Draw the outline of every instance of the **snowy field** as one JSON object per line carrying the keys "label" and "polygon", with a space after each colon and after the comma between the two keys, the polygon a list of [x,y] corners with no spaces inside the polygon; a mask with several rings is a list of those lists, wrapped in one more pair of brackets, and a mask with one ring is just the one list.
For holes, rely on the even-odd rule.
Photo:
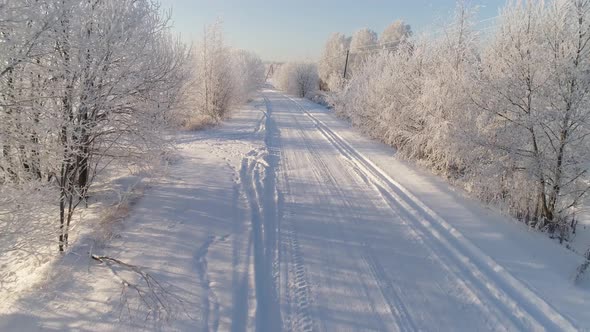
{"label": "snowy field", "polygon": [[[566,330],[590,330],[590,281],[575,286],[571,278],[583,258],[542,235],[465,197],[443,181],[399,159],[391,148],[367,139],[319,105],[266,88],[253,102],[234,113],[221,127],[194,133],[179,133],[176,139],[177,152],[166,174],[151,180],[140,199],[131,204],[128,218],[112,226],[113,239],[97,246],[96,234],[83,235],[63,258],[49,264],[44,281],[1,308],[0,331],[72,330],[83,331],[157,330],[174,331],[339,331]],[[102,260],[90,259],[89,252]]]}

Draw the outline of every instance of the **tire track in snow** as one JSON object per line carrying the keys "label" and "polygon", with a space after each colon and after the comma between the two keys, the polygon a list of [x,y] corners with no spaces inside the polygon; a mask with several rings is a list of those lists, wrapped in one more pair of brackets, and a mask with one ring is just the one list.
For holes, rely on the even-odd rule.
{"label": "tire track in snow", "polygon": [[290,313],[290,317],[289,325],[285,327],[290,331],[298,331],[309,332],[314,331],[314,324],[310,314],[312,303],[313,303],[303,256],[300,247],[296,232],[292,227],[286,226],[283,232],[287,246],[288,274],[291,278],[287,280],[288,284],[288,292],[287,296],[290,305],[294,305],[293,312]]}
{"label": "tire track in snow", "polygon": [[[310,332],[316,330],[311,313],[313,301],[310,285],[303,256],[298,239],[296,228],[292,221],[293,216],[290,211],[285,211],[284,196],[277,188],[277,198],[278,232],[279,236],[277,240],[278,255],[276,263],[277,283],[280,301],[284,305],[282,315],[284,316],[283,323],[283,328],[289,331],[297,331]],[[270,102],[266,96],[264,97],[267,107],[267,118],[269,122],[267,128],[271,134],[267,135],[265,141],[268,147],[272,147],[279,160],[287,164],[286,157],[282,151],[282,145],[279,132],[272,118],[272,110]],[[289,181],[284,171],[278,173],[277,186],[279,182],[286,192],[290,192]],[[286,290],[281,294],[281,287]]]}
{"label": "tire track in snow", "polygon": [[273,294],[278,304],[280,299],[279,293],[280,275],[279,260],[280,246],[281,208],[280,195],[277,183],[277,170],[279,166],[280,158],[280,146],[275,142],[280,142],[280,134],[274,123],[274,120],[270,117],[271,109],[267,98],[264,99],[266,110],[264,113],[264,123],[263,127],[265,144],[268,154],[266,157],[267,163],[262,184],[265,198],[264,202],[264,229],[265,253],[267,257],[267,268],[270,272],[274,282]]}
{"label": "tire track in snow", "polygon": [[516,324],[520,325],[522,329],[541,330],[562,330],[573,331],[577,329],[570,321],[525,285],[514,277],[490,257],[484,253],[441,217],[429,208],[410,192],[390,177],[377,166],[352,147],[340,136],[310,113],[300,104],[288,96],[314,123],[327,140],[338,146],[340,151],[357,166],[360,171],[372,182],[381,187],[380,192],[387,203],[394,209],[399,206],[414,219],[418,225],[412,225],[415,230],[420,226],[425,234],[435,241],[445,250],[447,255],[469,275],[472,282],[488,293],[509,317],[513,317]]}
{"label": "tire track in snow", "polygon": [[[285,305],[283,327],[290,331],[299,331],[310,332],[315,330],[313,321],[311,317],[311,310],[313,302],[310,285],[306,271],[304,257],[301,251],[296,229],[292,222],[293,215],[288,211],[282,211],[282,219],[280,233],[281,242],[280,261],[284,267],[279,270],[283,273],[280,287],[285,287],[285,291],[282,299]],[[287,191],[289,190],[288,180],[283,176],[281,180]]]}
{"label": "tire track in snow", "polygon": [[[370,274],[372,280],[379,289],[382,299],[382,304],[387,306],[390,314],[394,319],[401,331],[413,331],[417,329],[408,312],[403,310],[405,307],[400,297],[385,286],[390,282],[384,273],[379,274],[375,271],[383,271],[383,269],[364,244],[359,244],[361,251],[361,266],[356,270],[367,272]],[[306,147],[313,159],[312,167],[315,169],[317,183],[327,191],[334,192],[339,199],[346,207],[345,212],[355,215],[354,221],[361,219],[349,198],[343,191],[339,185],[337,180],[328,170],[329,168],[322,158],[317,147],[302,128],[303,128],[295,116],[293,116],[293,121],[297,124],[300,134],[304,141]],[[381,331],[388,329],[384,324],[384,320],[380,318],[379,322]],[[343,215],[340,209],[333,212],[342,219]],[[359,275],[359,282],[365,283],[364,276]],[[335,224],[334,228],[340,231],[340,225]],[[372,305],[373,312],[378,311]],[[342,153],[338,147],[337,150]],[[327,179],[326,183],[322,182]]]}

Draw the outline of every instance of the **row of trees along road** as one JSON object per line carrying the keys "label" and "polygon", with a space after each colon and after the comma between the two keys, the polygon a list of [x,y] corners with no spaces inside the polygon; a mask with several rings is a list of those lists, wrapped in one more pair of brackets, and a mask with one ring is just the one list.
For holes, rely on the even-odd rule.
{"label": "row of trees along road", "polygon": [[[418,161],[486,202],[503,207],[514,216],[531,226],[548,232],[563,241],[572,237],[576,229],[576,213],[584,207],[590,184],[590,148],[588,138],[590,131],[590,0],[556,0],[548,2],[534,1],[510,2],[496,19],[494,27],[482,33],[477,27],[474,10],[461,3],[456,12],[454,22],[443,28],[442,32],[413,37],[408,26],[400,22],[387,29],[380,41],[373,31],[362,29],[349,38],[341,34],[333,34],[327,42],[319,67],[319,76],[337,113],[371,136],[397,148],[400,155]],[[351,69],[345,81],[342,77],[345,55],[348,49],[359,56],[351,59]]]}
{"label": "row of trees along road", "polygon": [[277,68],[273,75],[273,82],[279,88],[291,94],[301,97],[314,97],[318,89],[326,91],[334,91],[344,86],[344,71],[346,66],[347,78],[361,68],[371,52],[392,49],[409,38],[412,33],[410,25],[398,20],[389,25],[379,37],[375,31],[365,28],[356,31],[350,38],[338,32],[331,35],[325,45],[321,59],[317,64],[310,62],[289,62],[282,64],[276,64]]}

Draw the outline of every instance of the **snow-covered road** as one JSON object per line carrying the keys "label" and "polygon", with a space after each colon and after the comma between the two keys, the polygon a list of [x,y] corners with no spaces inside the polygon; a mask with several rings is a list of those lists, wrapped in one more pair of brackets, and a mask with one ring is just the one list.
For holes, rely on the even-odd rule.
{"label": "snow-covered road", "polygon": [[[113,330],[234,331],[421,331],[542,330],[555,331],[590,330],[590,290],[588,284],[574,285],[570,277],[583,258],[540,235],[462,195],[442,180],[396,157],[394,149],[368,139],[323,107],[303,99],[289,97],[269,87],[250,104],[237,111],[223,126],[195,133],[181,133],[176,136],[178,152],[166,175],[152,180],[143,197],[132,207],[129,217],[114,229],[111,242],[99,246],[91,237],[81,239],[50,271],[48,281],[27,293],[0,312],[0,331],[66,330],[95,331]],[[88,252],[109,256],[144,269],[164,286],[164,301],[145,304],[103,265],[87,258]],[[165,318],[145,321],[156,314]],[[148,291],[139,278],[137,285]]]}
{"label": "snow-covered road", "polygon": [[[381,330],[385,331],[444,330],[575,330],[577,326],[545,298],[531,289],[402,185],[365,155],[379,153],[378,144],[353,145],[320,118],[332,119],[333,115],[307,101],[294,99],[272,90],[266,90],[264,94],[267,106],[265,143],[268,150],[267,165],[262,173],[254,175],[249,200],[256,201],[260,212],[253,216],[254,232],[258,232],[261,246],[256,252],[255,266],[258,306],[256,317],[258,330],[276,331],[278,326],[297,331]],[[280,312],[270,309],[280,307]]]}

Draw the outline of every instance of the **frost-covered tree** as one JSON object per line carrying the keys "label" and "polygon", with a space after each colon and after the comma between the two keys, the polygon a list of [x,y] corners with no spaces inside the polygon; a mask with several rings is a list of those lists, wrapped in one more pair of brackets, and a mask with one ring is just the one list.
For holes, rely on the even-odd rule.
{"label": "frost-covered tree", "polygon": [[316,64],[304,62],[290,62],[280,66],[278,70],[275,73],[273,80],[278,87],[288,93],[301,97],[312,97],[319,87],[319,78]]}
{"label": "frost-covered tree", "polygon": [[221,28],[221,24],[219,22],[205,28],[202,41],[195,55],[195,84],[193,88],[194,100],[194,105],[198,111],[203,113],[218,121],[224,118],[232,105],[232,92],[234,88],[234,81],[232,77],[232,71],[230,49],[224,44]]}
{"label": "frost-covered tree", "polygon": [[265,77],[265,69],[261,59],[256,55],[245,51],[233,50],[223,42],[222,23],[218,22],[205,28],[202,42],[197,46],[197,50],[194,55],[194,79],[190,89],[191,101],[189,118],[204,115],[217,122],[225,118],[232,107],[245,101],[255,91],[261,86]]}
{"label": "frost-covered tree", "polygon": [[425,61],[423,63],[421,96],[417,101],[418,105],[417,110],[423,124],[423,130],[412,139],[411,150],[407,151],[410,155],[423,161],[438,172],[447,176],[455,178],[463,173],[465,167],[462,153],[465,147],[462,132],[465,127],[469,125],[470,109],[470,101],[467,89],[470,87],[470,76],[478,61],[478,44],[477,35],[473,28],[475,12],[460,2],[455,12],[454,21],[444,29],[445,33],[440,37],[430,41],[428,45],[422,42]]}
{"label": "frost-covered tree", "polygon": [[129,152],[136,148],[146,151],[159,139],[157,122],[174,104],[173,94],[182,82],[180,73],[184,56],[183,48],[174,44],[166,34],[167,19],[159,14],[159,8],[150,1],[108,1],[79,3],[71,0],[69,6],[63,1],[62,15],[55,33],[56,55],[48,64],[49,69],[62,73],[56,82],[57,95],[63,96],[56,100],[55,106],[59,113],[56,118],[60,130],[59,139],[63,152],[59,168],[52,171],[61,191],[60,206],[61,224],[65,224],[63,242],[67,245],[68,226],[79,197],[84,198],[93,175],[92,169],[107,156],[133,157]]}
{"label": "frost-covered tree", "polygon": [[3,0],[0,4],[0,40],[3,46],[0,55],[0,79],[14,69],[30,60],[38,57],[46,51],[43,41],[47,33],[57,21],[50,1],[36,0]]}
{"label": "frost-covered tree", "polygon": [[370,48],[375,46],[378,41],[378,37],[376,32],[368,28],[362,28],[354,33],[351,40],[350,45],[351,50],[357,50]]}
{"label": "frost-covered tree", "polygon": [[264,84],[264,82],[266,71],[264,64],[259,56],[250,52],[242,50],[235,50],[231,52],[232,68],[232,72],[234,76],[236,90],[235,95],[236,102],[240,103],[244,102]]}
{"label": "frost-covered tree", "polygon": [[[19,182],[38,175],[39,162],[32,160],[36,156],[36,151],[28,151],[30,140],[36,140],[35,129],[30,127],[29,116],[24,115],[24,100],[32,100],[38,96],[30,89],[34,86],[40,88],[42,83],[40,79],[36,81],[39,62],[43,55],[51,52],[51,47],[47,42],[47,35],[57,22],[57,14],[49,2],[41,1],[21,1],[7,0],[0,3],[0,42],[2,46],[0,50],[0,124],[0,144],[2,148],[0,163],[0,184],[4,182]],[[30,161],[27,156],[28,152],[34,156]],[[37,119],[37,115],[31,115],[32,119]]]}
{"label": "frost-covered tree", "polygon": [[[543,7],[539,4],[529,3],[510,6],[504,9],[500,19],[500,25],[489,47],[484,50],[478,84],[481,90],[474,94],[474,101],[479,108],[484,111],[480,116],[478,132],[480,137],[494,155],[493,160],[488,161],[491,170],[497,169],[501,176],[491,173],[494,182],[484,185],[493,192],[504,191],[511,196],[506,197],[511,209],[525,212],[527,216],[536,221],[540,216],[537,206],[543,205],[545,181],[542,158],[546,151],[541,137],[542,113],[545,113],[543,87],[549,78],[549,71],[545,64],[547,54],[541,36]],[[518,187],[527,189],[522,191]]]}
{"label": "frost-covered tree", "polygon": [[391,48],[397,46],[401,42],[409,38],[412,34],[411,26],[403,21],[401,20],[397,20],[385,28],[379,38],[379,44],[384,48]]}
{"label": "frost-covered tree", "polygon": [[264,64],[258,55],[242,50],[233,49],[224,43],[222,25],[220,21],[205,27],[202,39],[196,46],[189,70],[192,77],[191,82],[186,90],[186,102],[180,111],[176,113],[176,122],[185,128],[196,129],[217,123],[227,117],[232,108],[248,100],[256,90],[260,88],[264,82],[266,69]]}
{"label": "frost-covered tree", "polygon": [[371,50],[378,48],[378,37],[376,32],[367,28],[363,28],[353,33],[350,44],[350,49],[351,53],[349,57],[349,62],[347,74],[347,77],[352,76],[362,65],[364,61],[368,56]]}
{"label": "frost-covered tree", "polygon": [[349,119],[355,125],[371,136],[382,140],[397,147],[403,152],[411,145],[416,136],[424,130],[424,120],[419,112],[416,102],[421,97],[424,74],[427,68],[425,65],[427,46],[417,41],[412,47],[406,44],[394,52],[375,53],[368,58],[364,64],[349,81],[343,90],[331,96],[331,102],[334,106],[337,113]]}
{"label": "frost-covered tree", "polygon": [[318,66],[318,68],[322,89],[332,91],[334,91],[341,87],[343,82],[343,75],[347,51],[350,45],[350,38],[340,33],[333,33],[325,44]]}
{"label": "frost-covered tree", "polygon": [[546,35],[550,53],[549,62],[551,70],[551,79],[545,91],[550,98],[548,109],[550,113],[548,124],[541,127],[550,147],[550,162],[548,166],[547,184],[549,188],[546,201],[546,217],[561,229],[568,227],[565,217],[572,211],[571,207],[578,207],[590,188],[587,168],[590,161],[590,143],[588,139],[590,130],[590,0],[576,0],[570,1],[558,0],[549,8],[545,16],[546,26],[543,31]]}
{"label": "frost-covered tree", "polygon": [[588,58],[588,24],[590,9],[590,1],[556,1],[547,6],[535,2],[517,3],[506,7],[501,17],[500,28],[491,45],[484,53],[481,82],[482,92],[476,104],[486,112],[486,129],[491,132],[488,140],[490,148],[506,162],[501,164],[507,171],[507,182],[529,188],[526,192],[514,187],[509,188],[511,204],[526,220],[540,228],[549,227],[550,231],[559,230],[563,237],[568,231],[569,225],[567,217],[585,196],[589,188],[586,177],[589,154],[588,140],[588,84],[589,63]]}
{"label": "frost-covered tree", "polygon": [[170,37],[166,15],[162,16],[159,5],[147,0],[111,0],[95,1],[64,0],[60,1],[22,1],[13,9],[1,13],[9,16],[1,19],[2,35],[12,47],[0,50],[4,74],[1,80],[0,99],[2,157],[0,161],[0,184],[15,191],[16,198],[20,188],[50,187],[56,196],[47,198],[47,202],[59,202],[58,248],[63,251],[68,243],[69,230],[74,211],[79,204],[84,201],[98,169],[113,160],[140,161],[144,153],[161,147],[162,139],[160,128],[164,128],[167,113],[175,107],[186,78],[184,65],[186,57],[186,48]]}

